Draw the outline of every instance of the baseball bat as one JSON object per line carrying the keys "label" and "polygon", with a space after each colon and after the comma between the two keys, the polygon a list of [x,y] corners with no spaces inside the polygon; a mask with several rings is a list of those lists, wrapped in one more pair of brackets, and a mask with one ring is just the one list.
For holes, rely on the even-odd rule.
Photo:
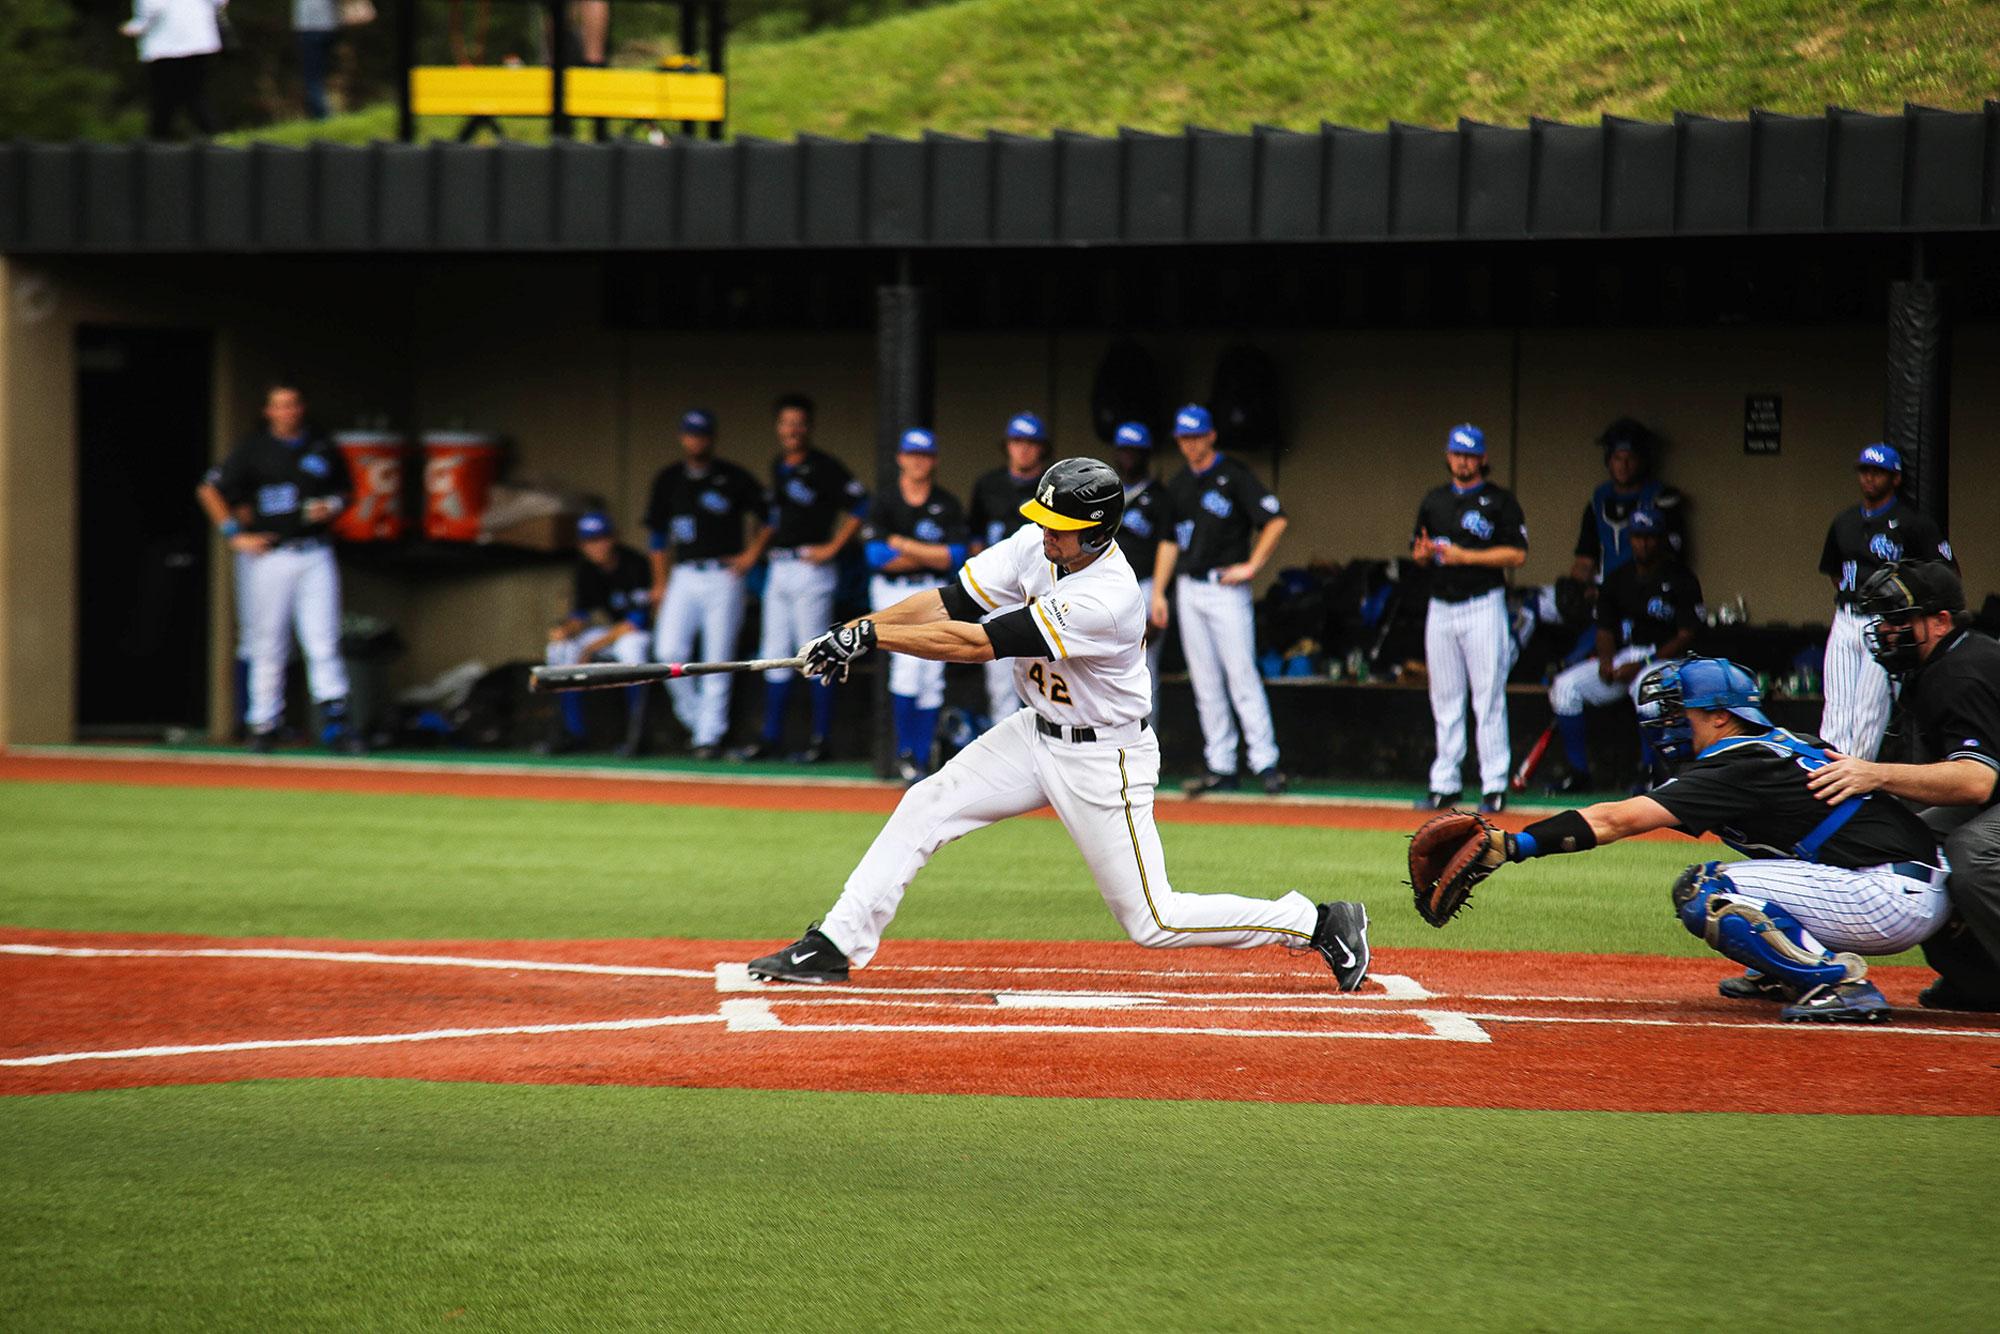
{"label": "baseball bat", "polygon": [[803,668],[805,659],[798,657],[780,659],[684,663],[649,663],[637,664],[605,663],[574,666],[537,666],[530,671],[530,690],[539,693],[621,687],[701,675]]}
{"label": "baseball bat", "polygon": [[1544,730],[1517,768],[1511,780],[1511,787],[1516,792],[1524,791],[1538,769],[1557,730],[1556,725],[1552,722]]}

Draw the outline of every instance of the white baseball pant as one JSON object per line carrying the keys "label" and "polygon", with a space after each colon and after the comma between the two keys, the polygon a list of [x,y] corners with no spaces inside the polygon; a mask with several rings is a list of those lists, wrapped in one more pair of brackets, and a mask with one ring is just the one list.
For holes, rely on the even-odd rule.
{"label": "white baseball pant", "polygon": [[249,723],[255,731],[268,731],[276,726],[283,713],[284,677],[294,631],[306,657],[310,693],[315,701],[345,700],[350,688],[339,646],[341,606],[339,574],[332,549],[322,541],[275,548],[245,560],[248,591],[246,602],[251,654]]}
{"label": "white baseball pant", "polygon": [[1837,608],[1825,649],[1822,674],[1823,710],[1819,734],[1831,749],[1847,755],[1873,760],[1876,756],[1889,721],[1894,696],[1887,672],[1869,654],[1862,632],[1870,619],[1844,607]]}
{"label": "white baseball pant", "polygon": [[[1150,686],[1151,707],[1148,718],[1157,727],[1160,693],[1159,687],[1161,663],[1165,640],[1165,631],[1155,633],[1146,648],[1146,655]],[[1154,582],[1150,577],[1139,580],[1142,606],[1150,618]],[[1149,620],[1147,632],[1152,633]]]}
{"label": "white baseball pant", "polygon": [[[943,707],[945,691],[945,663],[891,652],[888,656],[889,690],[891,694],[915,699],[919,708],[934,709]],[[875,575],[870,580],[871,608],[878,610],[894,605],[922,589],[943,587],[942,579],[929,576],[891,576]]]}
{"label": "white baseball pant", "polygon": [[1942,927],[1951,910],[1946,891],[1947,868],[1940,866],[1929,880],[1914,879],[1884,866],[1848,870],[1788,859],[1723,862],[1718,869],[1728,877],[1742,897],[1774,903],[1794,916],[1818,943],[1828,949],[1877,956],[1897,953],[1918,945]]}
{"label": "white baseball pant", "polygon": [[[762,603],[759,657],[770,659],[793,658],[802,646],[827,631],[832,621],[834,599],[839,573],[836,563],[815,564],[783,549],[772,551]],[[765,673],[766,681],[781,682],[796,674],[790,669],[776,669]]]}
{"label": "white baseball pant", "polygon": [[[653,641],[654,660],[661,662],[726,661],[735,657],[746,602],[743,579],[719,559],[676,564],[671,571]],[[728,730],[733,677],[728,673],[717,673],[695,678],[679,678],[665,683],[673,711],[697,747],[719,745]]]}
{"label": "white baseball pant", "polygon": [[1238,771],[1238,722],[1253,773],[1275,768],[1279,755],[1267,697],[1255,660],[1253,600],[1249,584],[1229,585],[1181,576],[1176,579],[1177,611],[1182,645],[1203,734],[1205,764],[1212,773],[1232,774]]}
{"label": "white baseball pant", "polygon": [[838,900],[819,928],[857,966],[870,962],[912,879],[946,843],[1010,816],[1051,806],[1083,856],[1111,913],[1134,942],[1153,949],[1195,946],[1246,948],[1270,944],[1307,945],[1316,921],[1315,904],[1295,891],[1273,901],[1235,895],[1180,893],[1170,887],[1152,813],[1159,768],[1158,744],[1151,730],[1136,723],[1098,730],[1100,740],[1082,744],[1039,733],[1033,711],[1022,708],[976,740],[935,774],[909,789],[848,880]]}
{"label": "white baseball pant", "polygon": [[1476,724],[1481,793],[1507,790],[1511,761],[1505,694],[1506,675],[1514,651],[1503,589],[1492,589],[1489,593],[1459,602],[1430,599],[1424,635],[1430,700],[1434,718],[1436,754],[1429,775],[1430,790],[1439,793],[1458,793],[1462,787],[1461,771],[1466,751],[1464,717],[1469,693]]}
{"label": "white baseball pant", "polygon": [[[1599,675],[1597,660],[1594,656],[1559,672],[1550,683],[1549,696],[1553,712],[1560,716],[1578,716],[1588,707],[1609,705],[1625,695],[1635,699],[1642,673],[1628,682],[1605,682]],[[1654,652],[1651,646],[1634,646],[1618,650],[1613,660],[1615,666],[1648,662]]]}
{"label": "white baseball pant", "polygon": [[[646,662],[651,637],[647,631],[627,622],[622,624],[619,635],[609,644],[589,655],[589,661],[638,665]],[[584,644],[601,636],[612,627],[592,625],[574,637],[548,642],[544,660],[551,666],[571,666],[583,663],[586,659],[583,650]]]}

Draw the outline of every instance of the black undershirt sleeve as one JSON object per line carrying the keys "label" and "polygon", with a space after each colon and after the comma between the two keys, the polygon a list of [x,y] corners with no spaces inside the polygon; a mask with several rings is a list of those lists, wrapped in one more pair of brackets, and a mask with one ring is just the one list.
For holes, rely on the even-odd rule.
{"label": "black undershirt sleeve", "polygon": [[1050,648],[1036,624],[1033,616],[1025,606],[995,617],[985,625],[996,659],[1014,657],[1030,657],[1045,658],[1050,656]]}
{"label": "black undershirt sleeve", "polygon": [[938,590],[944,607],[951,620],[964,622],[975,622],[982,619],[985,612],[969,592],[955,580],[942,586]]}

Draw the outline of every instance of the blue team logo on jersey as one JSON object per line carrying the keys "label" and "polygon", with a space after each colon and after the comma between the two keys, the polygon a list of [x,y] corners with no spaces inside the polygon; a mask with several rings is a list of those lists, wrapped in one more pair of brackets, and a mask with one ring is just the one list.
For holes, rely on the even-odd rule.
{"label": "blue team logo on jersey", "polygon": [[1200,503],[1203,509],[1218,518],[1228,518],[1233,511],[1233,503],[1218,491],[1210,490],[1202,495]]}
{"label": "blue team logo on jersey", "polygon": [[1175,545],[1185,548],[1191,545],[1195,526],[1193,520],[1180,520],[1175,525]]}
{"label": "blue team logo on jersey", "polygon": [[810,507],[816,502],[817,493],[802,481],[796,478],[786,481],[784,492],[788,500],[798,507]]}
{"label": "blue team logo on jersey", "polygon": [[295,513],[299,507],[299,488],[294,483],[277,483],[259,487],[256,494],[256,509],[259,514],[268,516]]}
{"label": "blue team logo on jersey", "polygon": [[309,474],[316,477],[326,477],[330,471],[330,461],[323,455],[314,453],[304,455],[299,461],[299,468]]}
{"label": "blue team logo on jersey", "polygon": [[1954,561],[1955,557],[1951,546],[1948,540],[1940,539],[1937,549],[1941,557],[1948,561]]}
{"label": "blue team logo on jersey", "polygon": [[1674,617],[1674,606],[1666,597],[1656,596],[1649,600],[1646,606],[1647,615],[1652,619],[1663,622],[1672,621]]}
{"label": "blue team logo on jersey", "polygon": [[672,542],[677,545],[693,544],[696,536],[696,522],[693,516],[677,515],[670,519],[670,537]]}
{"label": "blue team logo on jersey", "polygon": [[609,594],[608,603],[612,611],[621,612],[630,604],[627,593],[621,590],[614,590]]}
{"label": "blue team logo on jersey", "polygon": [[1869,546],[1870,553],[1877,559],[1885,563],[1891,563],[1901,560],[1903,547],[1885,533],[1875,535],[1870,541]]}
{"label": "blue team logo on jersey", "polygon": [[1141,539],[1150,538],[1153,534],[1153,526],[1149,518],[1138,512],[1128,512],[1123,519],[1123,528]]}
{"label": "blue team logo on jersey", "polygon": [[914,534],[917,540],[929,543],[938,543],[943,541],[944,535],[942,526],[932,519],[924,518],[916,522]]}
{"label": "blue team logo on jersey", "polygon": [[987,528],[987,546],[996,545],[1006,537],[1008,531],[1004,521],[995,520],[988,523]]}
{"label": "blue team logo on jersey", "polygon": [[1476,510],[1468,510],[1461,517],[1461,527],[1466,531],[1483,540],[1492,538],[1495,529],[1493,522],[1484,514]]}
{"label": "blue team logo on jersey", "polygon": [[726,515],[730,509],[730,500],[724,493],[714,490],[705,490],[700,495],[697,502],[703,510],[716,515]]}

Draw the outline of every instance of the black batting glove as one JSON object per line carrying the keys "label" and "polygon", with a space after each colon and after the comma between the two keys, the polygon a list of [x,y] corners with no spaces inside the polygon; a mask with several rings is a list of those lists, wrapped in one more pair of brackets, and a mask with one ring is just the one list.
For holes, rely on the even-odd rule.
{"label": "black batting glove", "polygon": [[864,619],[851,625],[837,626],[803,647],[800,654],[805,660],[804,673],[827,685],[846,681],[853,664],[876,646],[876,630],[872,620]]}

